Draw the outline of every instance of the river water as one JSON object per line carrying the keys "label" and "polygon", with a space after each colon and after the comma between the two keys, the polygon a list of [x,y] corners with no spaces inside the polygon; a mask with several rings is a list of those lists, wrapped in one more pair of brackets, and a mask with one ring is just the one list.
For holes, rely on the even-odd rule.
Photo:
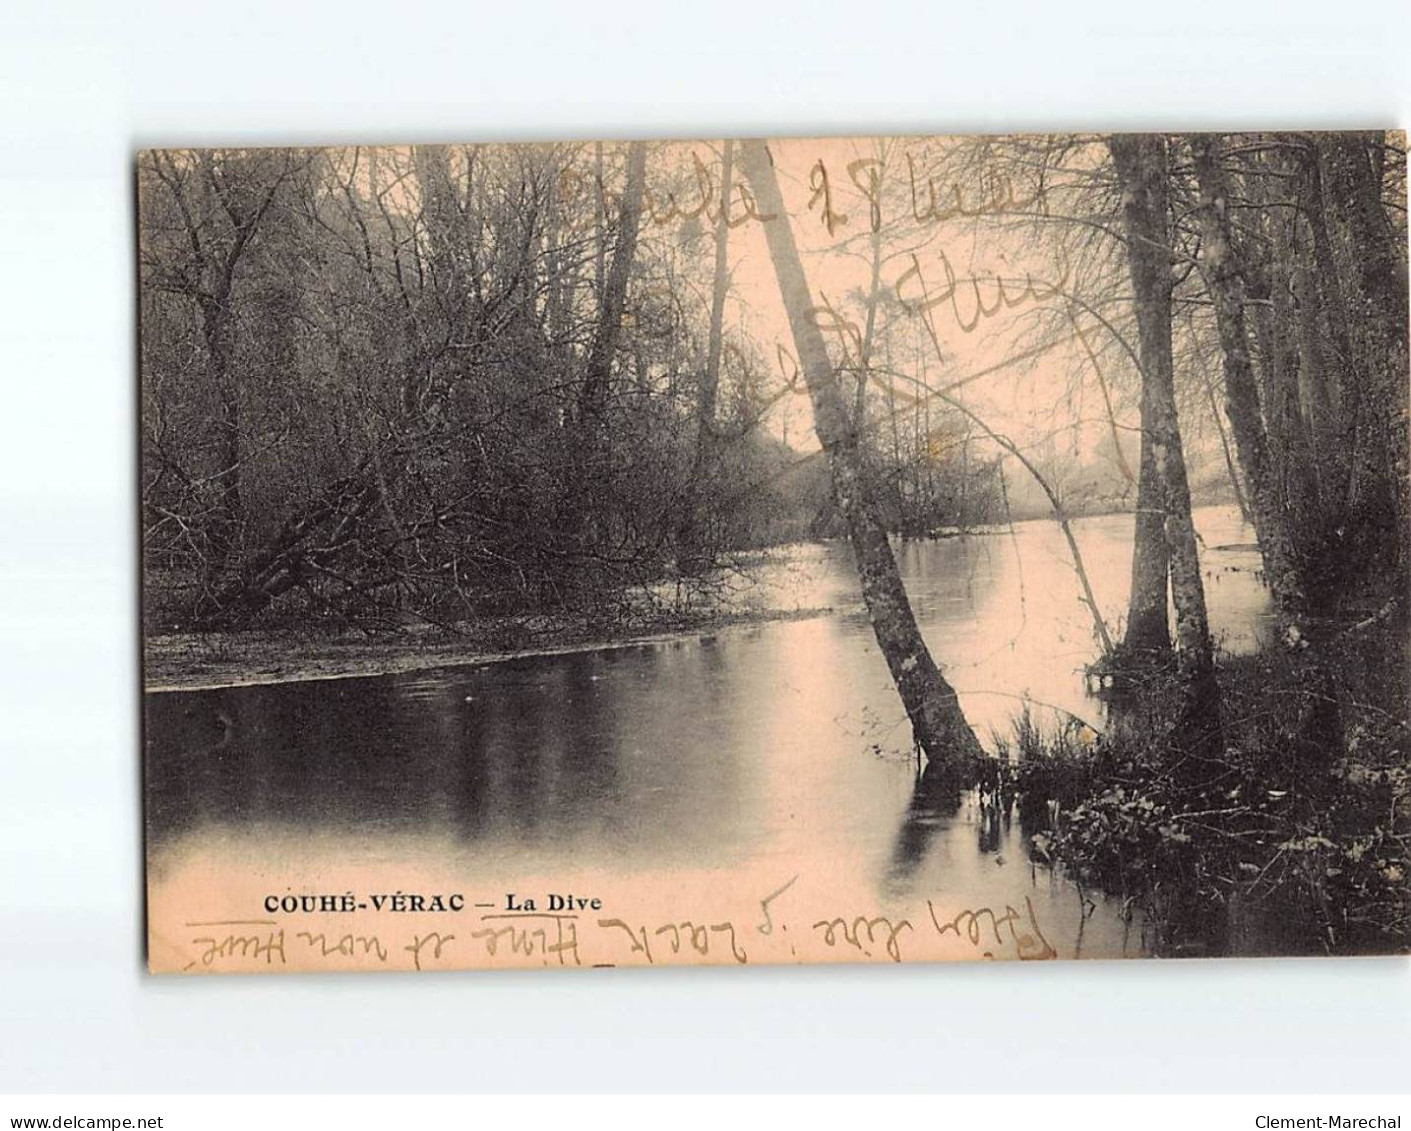
{"label": "river water", "polygon": [[[832,613],[668,641],[415,673],[147,695],[148,846],[151,888],[214,881],[212,867],[286,880],[291,860],[315,860],[396,874],[411,860],[462,876],[651,877],[658,889],[676,873],[785,877],[807,872],[889,909],[944,894],[946,908],[1030,903],[1051,945],[1063,956],[1114,957],[1143,954],[1142,931],[1099,898],[1086,907],[1073,887],[1030,863],[1022,833],[971,797],[943,811],[917,804],[909,727],[859,601],[848,547],[828,544],[779,552],[748,584],[748,598],[773,607],[830,605]],[[982,739],[1007,732],[1026,701],[1042,723],[1070,713],[1101,726],[1102,707],[1085,693],[1082,671],[1098,648],[1062,536],[1051,522],[1029,522],[1009,531],[898,545],[898,560],[921,628]],[[1268,602],[1257,575],[1252,533],[1229,507],[1199,510],[1212,629],[1226,650],[1247,651],[1268,628]],[[1074,524],[1087,569],[1115,636],[1127,598],[1132,518],[1103,515]]]}

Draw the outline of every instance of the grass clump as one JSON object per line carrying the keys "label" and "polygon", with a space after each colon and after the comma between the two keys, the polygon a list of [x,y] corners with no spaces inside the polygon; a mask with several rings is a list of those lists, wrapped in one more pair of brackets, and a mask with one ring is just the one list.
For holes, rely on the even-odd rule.
{"label": "grass clump", "polygon": [[1140,915],[1158,954],[1399,952],[1411,948],[1411,747],[1408,737],[1404,632],[1397,628],[1371,643],[1363,640],[1320,648],[1318,660],[1282,650],[1223,660],[1219,675],[1223,696],[1223,743],[1194,754],[1177,740],[1179,699],[1175,678],[1137,703],[1114,704],[1107,733],[1093,738],[1076,724],[1043,734],[1026,713],[1003,752],[1012,795],[1036,859],[1062,869],[1081,884],[1099,889]]}

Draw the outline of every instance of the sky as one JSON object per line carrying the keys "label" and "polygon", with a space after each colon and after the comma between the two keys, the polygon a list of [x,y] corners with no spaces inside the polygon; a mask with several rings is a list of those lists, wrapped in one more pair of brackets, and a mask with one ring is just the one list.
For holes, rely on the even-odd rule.
{"label": "sky", "polygon": [[[1067,334],[1035,356],[1036,343],[1055,340],[1035,335],[1035,315],[1065,305],[1053,293],[1072,270],[1057,252],[1043,250],[1004,213],[1036,210],[1024,186],[999,184],[984,193],[931,171],[957,144],[951,139],[824,138],[775,140],[769,143],[796,241],[814,294],[850,318],[861,333],[871,272],[870,231],[875,214],[882,224],[880,291],[919,312],[928,299],[936,303],[925,317],[918,317],[906,357],[898,350],[891,367],[918,374],[922,362],[930,389],[967,382],[951,393],[993,428],[1028,450],[1053,442],[1061,452],[1076,448],[1080,461],[1093,461],[1099,441],[1111,433],[1082,344]],[[731,231],[732,315],[772,359],[777,342],[792,350],[792,341],[760,223],[746,222]],[[816,447],[807,397],[788,397],[772,413],[771,430],[799,449]],[[1102,327],[1089,320],[1084,333],[1121,383],[1119,350],[1101,342]],[[1135,414],[1118,388],[1113,395],[1120,425],[1135,428]],[[693,145],[703,165],[717,168],[716,145]],[[941,214],[963,210],[967,215],[929,219],[932,190]],[[732,218],[745,213],[738,188],[732,198]],[[953,301],[943,301],[948,273],[956,282]]]}
{"label": "sky", "polygon": [[[914,311],[908,330],[894,335],[891,362],[900,404],[919,379],[954,396],[989,426],[1032,454],[1075,457],[1077,463],[1112,470],[1112,425],[1103,406],[1091,356],[1062,320],[1064,286],[1082,265],[1071,262],[1027,220],[1057,200],[1060,212],[1072,205],[1064,190],[1082,179],[1084,159],[1097,166],[1100,144],[1081,151],[1069,181],[1045,169],[1047,193],[1038,203],[1022,172],[1005,182],[983,138],[912,137],[780,138],[768,142],[794,235],[815,297],[850,321],[860,342],[871,278],[871,227],[879,225],[882,260],[879,276],[880,307]],[[675,243],[701,293],[708,294],[722,144],[718,141],[650,142],[642,237],[666,246]],[[742,170],[736,142],[728,255],[731,286],[725,314],[727,336],[750,338],[769,365],[769,392],[784,389],[795,349],[764,237]],[[1084,317],[1086,339],[1102,363],[1129,464],[1135,464],[1135,368],[1099,321]],[[799,451],[818,450],[808,398],[801,384],[771,407],[763,428]],[[387,147],[358,156],[359,177],[366,177],[369,153],[376,152],[384,183],[410,167],[408,149]],[[1212,457],[1211,423],[1204,417],[1186,422],[1188,457],[1195,466]],[[560,190],[575,194],[590,185],[594,145],[582,145],[573,172],[562,174]],[[620,191],[626,143],[603,143],[608,197]],[[411,182],[394,182],[385,195],[394,206]],[[871,363],[886,366],[880,335]],[[343,152],[346,173],[355,152]],[[836,350],[842,337],[825,333]]]}

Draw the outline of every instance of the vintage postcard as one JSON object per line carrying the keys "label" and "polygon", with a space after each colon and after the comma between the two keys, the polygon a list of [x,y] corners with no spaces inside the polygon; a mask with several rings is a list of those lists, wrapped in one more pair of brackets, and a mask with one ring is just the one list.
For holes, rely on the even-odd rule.
{"label": "vintage postcard", "polygon": [[246,973],[1397,953],[1411,949],[1411,758],[1407,699],[1408,429],[1406,138],[1373,131],[907,137],[146,151],[137,156],[148,962],[153,972]]}

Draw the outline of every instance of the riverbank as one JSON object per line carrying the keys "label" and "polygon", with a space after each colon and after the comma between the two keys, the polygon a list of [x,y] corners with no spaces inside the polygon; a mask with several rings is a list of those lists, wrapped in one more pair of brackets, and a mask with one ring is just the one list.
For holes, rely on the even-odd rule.
{"label": "riverbank", "polygon": [[812,619],[835,611],[829,606],[781,610],[653,612],[611,621],[586,616],[540,615],[523,618],[490,618],[449,628],[426,625],[409,625],[395,632],[372,635],[354,630],[275,629],[222,633],[174,633],[148,636],[144,646],[144,689],[149,692],[206,690],[216,688],[371,676],[465,665],[488,664],[534,656],[623,647],[704,636],[770,622]]}
{"label": "riverbank", "polygon": [[1023,716],[1010,743],[1017,806],[1038,858],[1060,866],[1069,876],[1142,912],[1158,954],[1407,953],[1411,948],[1411,769],[1405,626],[1371,619],[1320,645],[1316,656],[1271,646],[1241,657],[1222,656],[1218,676],[1223,698],[1223,740],[1217,749],[1194,756],[1177,739],[1180,690],[1174,675],[1149,685],[1135,717],[1092,744],[1081,742],[1072,728],[1044,734]]}

